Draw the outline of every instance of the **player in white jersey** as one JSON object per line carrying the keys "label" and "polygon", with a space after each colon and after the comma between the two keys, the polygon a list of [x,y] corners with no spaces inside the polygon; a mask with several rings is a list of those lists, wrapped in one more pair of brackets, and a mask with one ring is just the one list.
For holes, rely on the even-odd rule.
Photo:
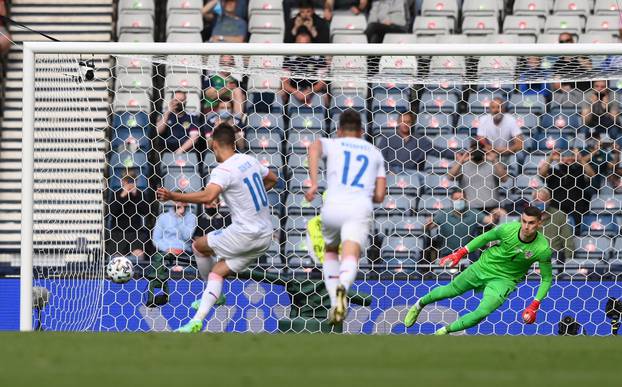
{"label": "player in white jersey", "polygon": [[[331,300],[330,320],[334,323],[340,323],[345,319],[347,311],[346,293],[356,278],[361,251],[366,248],[373,215],[373,202],[380,203],[384,201],[386,189],[386,171],[385,162],[381,153],[376,147],[361,138],[363,132],[359,113],[353,110],[347,110],[341,114],[336,139],[321,138],[309,147],[309,169],[311,186],[305,195],[307,201],[313,201],[318,189],[318,169],[320,158],[325,155],[327,175],[327,189],[321,212],[322,230],[326,246],[323,267],[324,281]],[[341,263],[339,259],[339,247],[342,243]]]}
{"label": "player in white jersey", "polygon": [[[211,173],[209,183],[203,191],[191,193],[175,193],[159,187],[156,193],[160,201],[172,201],[206,204],[216,201],[221,193],[231,212],[232,224],[227,228],[211,232],[207,236],[197,239],[192,245],[200,275],[207,282],[196,313],[190,321],[178,329],[179,332],[200,332],[203,327],[203,321],[221,294],[224,278],[233,273],[237,273],[245,269],[267,251],[270,245],[273,231],[266,191],[273,187],[277,181],[277,176],[253,157],[235,152],[235,131],[229,124],[223,123],[216,127],[211,137],[211,147],[219,164]],[[221,260],[214,264],[214,255]]]}

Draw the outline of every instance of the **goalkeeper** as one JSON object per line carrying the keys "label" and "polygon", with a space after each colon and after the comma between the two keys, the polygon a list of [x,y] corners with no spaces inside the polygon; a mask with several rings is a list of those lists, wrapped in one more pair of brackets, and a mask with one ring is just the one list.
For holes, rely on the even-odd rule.
{"label": "goalkeeper", "polygon": [[520,221],[505,223],[475,238],[464,247],[441,259],[440,264],[456,266],[463,257],[491,242],[499,241],[499,243],[485,250],[478,261],[474,263],[447,285],[438,287],[420,299],[408,312],[404,321],[406,327],[413,326],[422,309],[427,305],[440,300],[456,297],[470,290],[483,291],[483,298],[476,310],[463,316],[456,321],[436,331],[434,335],[443,335],[467,329],[476,325],[502,305],[519,282],[523,281],[532,264],[537,261],[540,269],[541,283],[534,301],[527,307],[522,316],[524,322],[530,324],[536,322],[536,314],[542,300],[547,295],[552,283],[551,251],[548,241],[538,230],[541,226],[541,211],[534,207],[526,207],[521,215]]}

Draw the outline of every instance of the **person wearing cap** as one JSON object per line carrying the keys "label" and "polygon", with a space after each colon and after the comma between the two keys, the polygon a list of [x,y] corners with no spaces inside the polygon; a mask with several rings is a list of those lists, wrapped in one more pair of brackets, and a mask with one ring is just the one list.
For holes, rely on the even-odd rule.
{"label": "person wearing cap", "polygon": [[562,151],[553,150],[540,166],[538,170],[540,177],[544,180],[545,184],[552,194],[551,204],[566,214],[571,216],[575,224],[575,232],[578,233],[582,218],[585,213],[589,211],[590,201],[594,192],[590,186],[591,180],[596,174],[590,163],[590,155],[581,155],[577,148]]}

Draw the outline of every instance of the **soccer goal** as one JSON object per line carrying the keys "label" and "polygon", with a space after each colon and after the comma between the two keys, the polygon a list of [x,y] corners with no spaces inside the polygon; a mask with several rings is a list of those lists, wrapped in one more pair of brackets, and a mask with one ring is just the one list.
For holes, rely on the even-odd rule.
{"label": "soccer goal", "polygon": [[[401,322],[409,306],[430,289],[455,277],[479,256],[473,253],[453,270],[439,265],[439,258],[485,230],[516,219],[522,208],[535,203],[546,211],[544,231],[553,249],[554,284],[534,325],[524,325],[519,315],[535,294],[540,280],[535,266],[502,306],[468,334],[556,334],[563,327],[593,335],[611,334],[611,320],[621,308],[612,299],[622,298],[619,276],[622,271],[622,192],[620,156],[622,133],[618,114],[622,100],[622,44],[402,44],[397,36],[394,44],[260,44],[82,43],[30,42],[24,43],[20,330],[171,331],[194,314],[191,305],[204,290],[190,246],[193,239],[229,224],[228,204],[183,207],[155,201],[154,190],[160,186],[185,192],[202,190],[217,162],[208,145],[211,132],[219,122],[231,122],[238,130],[238,150],[252,155],[279,175],[279,184],[266,195],[273,215],[274,243],[253,268],[225,281],[224,298],[207,319],[208,332],[265,332],[430,333],[476,307],[481,296],[472,292],[425,309],[417,325],[407,330]],[[373,226],[350,298],[350,312],[342,327],[327,324],[328,296],[321,280],[322,246],[315,233],[322,197],[310,203],[303,199],[308,183],[307,147],[317,138],[336,136],[340,114],[348,108],[360,113],[366,139],[382,149],[388,164],[388,198],[375,209]],[[132,264],[132,281],[117,284],[107,277],[106,264],[115,257],[126,257]],[[179,222],[193,225],[182,229]]]}

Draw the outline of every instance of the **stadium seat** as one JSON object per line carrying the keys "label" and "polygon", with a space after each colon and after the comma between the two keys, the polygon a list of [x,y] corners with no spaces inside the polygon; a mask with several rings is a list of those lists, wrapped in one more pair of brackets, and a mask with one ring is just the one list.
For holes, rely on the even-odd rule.
{"label": "stadium seat", "polygon": [[272,131],[260,130],[258,131],[248,130],[245,137],[249,145],[249,149],[256,152],[263,152],[278,153],[280,148],[281,138],[280,134],[276,132]]}
{"label": "stadium seat", "polygon": [[255,14],[250,17],[248,25],[248,29],[251,34],[259,33],[262,34],[274,34],[283,35],[285,27],[283,18],[281,15],[263,14]]}
{"label": "stadium seat", "polygon": [[331,63],[331,68],[333,72],[342,73],[346,73],[351,75],[356,74],[367,74],[367,58],[364,56],[333,56]]}
{"label": "stadium seat", "polygon": [[569,114],[554,112],[553,111],[549,114],[543,114],[540,118],[540,127],[547,131],[550,128],[560,130],[565,134],[573,134],[577,132],[583,125],[582,119],[580,114],[572,113],[574,114]]}
{"label": "stadium seat", "polygon": [[535,43],[537,37],[541,32],[544,25],[543,20],[536,16],[523,16],[509,15],[504,19],[503,26],[503,34],[515,34],[520,36],[523,43]]}
{"label": "stadium seat", "polygon": [[151,164],[148,162],[146,153],[140,151],[132,152],[115,152],[111,153],[109,162],[110,170],[109,185],[110,189],[115,190],[119,189],[121,186],[121,180],[127,172],[133,172],[136,176],[136,184],[138,188],[142,190],[148,188],[148,177],[151,176]]}
{"label": "stadium seat", "polygon": [[420,16],[415,18],[413,26],[413,33],[418,36],[435,35],[447,35],[452,33],[454,27],[452,22],[449,18],[442,16]]}
{"label": "stadium seat", "polygon": [[[579,36],[578,43],[591,44],[613,43],[617,43],[617,39],[610,33],[606,32],[594,32],[596,33],[590,32],[592,33],[586,33]],[[591,56],[593,64],[594,62],[594,56]]]}
{"label": "stadium seat", "polygon": [[430,62],[430,74],[437,76],[446,76],[448,80],[455,78],[463,78],[466,74],[466,64],[465,57],[459,56],[433,56]]}
{"label": "stadium seat", "polygon": [[414,195],[418,194],[419,189],[421,186],[421,177],[419,173],[403,173],[397,174],[389,173],[386,178],[388,193],[392,195]]}
{"label": "stadium seat", "polygon": [[332,38],[334,35],[343,34],[353,34],[357,35],[360,34],[364,34],[367,27],[367,22],[364,14],[357,15],[349,14],[335,14],[331,22],[330,27],[330,34]]}
{"label": "stadium seat", "polygon": [[461,98],[461,90],[454,88],[452,89],[444,89],[426,90],[421,94],[420,101],[420,111],[423,112],[434,113],[441,112],[450,113],[458,110],[458,104]]}
{"label": "stadium seat", "polygon": [[113,124],[112,122],[110,145],[111,150],[116,150],[125,148],[130,149],[136,146],[141,150],[147,152],[151,149],[153,132],[149,122],[149,116],[144,112],[138,112],[134,113],[124,112],[120,114],[113,113]]}
{"label": "stadium seat", "polygon": [[424,227],[427,222],[428,216],[407,216],[397,215],[389,218],[388,221],[383,223],[383,233],[387,236],[398,236],[402,237],[409,236],[420,236],[424,234]]}
{"label": "stadium seat", "polygon": [[618,214],[622,213],[622,198],[617,196],[604,197],[598,196],[590,201],[590,212],[598,214],[605,213]]}
{"label": "stadium seat", "polygon": [[166,174],[168,170],[179,169],[177,170],[187,171],[191,172],[196,170],[199,162],[197,154],[190,152],[185,153],[181,154],[177,154],[170,152],[163,152],[161,161],[160,166],[162,174]]}
{"label": "stadium seat", "polygon": [[372,135],[376,135],[382,132],[387,135],[394,134],[398,123],[400,113],[396,111],[390,113],[379,111],[373,113],[372,118]]}
{"label": "stadium seat", "polygon": [[316,195],[312,202],[308,202],[304,197],[304,193],[291,193],[287,196],[286,203],[286,208],[287,216],[311,215],[313,216],[318,215],[322,202],[321,195]]}
{"label": "stadium seat", "polygon": [[585,237],[577,237],[577,247],[574,255],[574,259],[588,259],[592,260],[596,259],[601,260],[605,260],[612,251],[613,243],[612,239],[608,237],[594,237],[589,236]]}
{"label": "stadium seat", "polygon": [[511,56],[481,56],[478,65],[478,73],[481,78],[488,78],[488,76],[498,76],[513,77],[516,69],[517,57]]}
{"label": "stadium seat", "polygon": [[246,153],[255,158],[264,166],[272,170],[277,175],[278,171],[284,166],[281,154],[279,152],[261,151],[257,151],[251,150]]}
{"label": "stadium seat", "polygon": [[425,194],[429,194],[437,196],[448,196],[450,192],[454,189],[458,188],[457,181],[451,179],[446,175],[442,175],[428,174],[424,176],[424,181],[422,185],[422,192]]}
{"label": "stadium seat", "polygon": [[197,73],[201,73],[201,69],[204,67],[203,58],[197,55],[168,55],[166,58],[166,64],[167,62],[166,71],[167,74],[176,73],[180,74]]}
{"label": "stadium seat", "polygon": [[495,96],[499,94],[489,90],[478,90],[480,91],[470,93],[468,98],[467,103],[470,112],[476,114],[480,114],[487,113],[490,103]]}
{"label": "stadium seat", "polygon": [[[331,81],[329,87],[332,95],[344,94],[349,95],[357,95],[366,96],[368,92],[368,86],[366,82],[362,81],[357,81],[349,79],[344,80],[336,79]],[[339,75],[338,73],[333,75]]]}
{"label": "stadium seat", "polygon": [[[305,152],[295,153],[289,153],[289,156],[287,158],[287,167],[291,170],[295,172],[300,171],[308,172],[308,157],[306,151]],[[323,168],[323,161],[320,161],[320,167]]]}
{"label": "stadium seat", "polygon": [[167,15],[169,16],[174,13],[181,13],[200,14],[203,4],[203,0],[168,0],[166,5],[167,9]]}
{"label": "stadium seat", "polygon": [[278,34],[268,33],[253,33],[255,34],[251,34],[249,39],[249,43],[265,43],[269,44],[274,43],[282,43],[283,41],[283,37]]}
{"label": "stadium seat", "polygon": [[124,33],[147,33],[153,35],[154,27],[154,20],[152,15],[145,13],[123,13],[118,16],[117,23],[117,35]]}
{"label": "stadium seat", "polygon": [[152,77],[148,74],[134,73],[120,72],[117,76],[115,80],[115,94],[121,92],[126,92],[139,91],[146,92],[150,96],[152,95],[153,87],[152,81]]}
{"label": "stadium seat", "polygon": [[272,114],[256,113],[252,113],[248,115],[248,128],[258,131],[278,131],[282,135],[285,129],[283,117],[280,113]]}
{"label": "stadium seat", "polygon": [[417,60],[415,56],[382,56],[380,61],[379,68],[379,73],[386,75],[401,76],[399,75],[408,76],[414,76],[417,72]]}
{"label": "stadium seat", "polygon": [[372,111],[376,113],[383,112],[387,113],[404,112],[410,110],[410,102],[409,98],[394,94],[390,94],[383,98],[377,98],[375,95],[372,99]]}
{"label": "stadium seat", "polygon": [[368,43],[366,35],[362,33],[358,34],[339,34],[333,35],[331,39],[332,43],[355,44],[366,44]]}
{"label": "stadium seat", "polygon": [[493,44],[514,44],[521,43],[521,40],[519,36],[514,34],[492,34],[486,36],[486,43]]}
{"label": "stadium seat", "polygon": [[421,258],[424,246],[423,239],[416,237],[396,237],[392,236],[390,237],[384,238],[384,242],[381,248],[381,256],[383,260],[388,261],[395,258],[409,258],[416,261]]}
{"label": "stadium seat", "polygon": [[305,154],[308,150],[308,146],[312,144],[318,138],[322,137],[322,133],[320,131],[308,130],[291,130],[288,135],[287,147],[289,152],[290,150],[296,153],[301,153]]}
{"label": "stadium seat", "polygon": [[468,113],[458,115],[458,121],[456,127],[457,131],[463,133],[475,135],[479,126],[479,122],[481,114]]}
{"label": "stadium seat", "polygon": [[544,21],[549,14],[549,7],[548,0],[515,0],[513,7],[513,14],[519,16],[537,16]]}
{"label": "stadium seat", "polygon": [[[292,174],[288,180],[288,189],[290,193],[305,192],[310,187],[311,181],[309,176],[308,171],[302,170],[295,170]],[[319,178],[318,184],[319,188],[318,189],[320,193],[325,191],[326,187],[326,179],[322,174]]]}
{"label": "stadium seat", "polygon": [[201,32],[203,28],[203,18],[200,12],[196,13],[188,13],[182,12],[174,11],[169,14],[167,18],[166,31],[167,35],[173,32],[188,32],[190,33]]}
{"label": "stadium seat", "polygon": [[411,44],[417,42],[417,38],[415,35],[407,33],[388,33],[384,35],[383,44]]}
{"label": "stadium seat", "polygon": [[191,73],[187,74],[179,73],[171,73],[166,75],[165,82],[165,90],[172,92],[176,91],[181,90],[188,92],[193,92],[202,93],[202,88],[201,75],[197,73]]}
{"label": "stadium seat", "polygon": [[163,182],[163,186],[167,189],[172,191],[191,192],[198,192],[202,190],[204,185],[203,178],[197,172],[187,173],[182,172],[178,170],[173,169],[169,173],[164,175]]}
{"label": "stadium seat", "polygon": [[617,36],[619,27],[619,16],[607,15],[599,16],[593,15],[595,16],[589,16],[586,23],[585,30],[586,33],[606,33]]}
{"label": "stadium seat", "polygon": [[435,133],[445,132],[453,128],[453,114],[439,113],[432,114],[430,113],[419,113],[417,117],[415,125],[415,130],[417,133],[429,135]]}
{"label": "stadium seat", "polygon": [[167,35],[166,42],[171,43],[202,43],[203,41],[200,33],[196,32],[190,33],[192,32],[172,32]]}
{"label": "stadium seat", "polygon": [[259,114],[267,114],[265,113],[279,114],[283,112],[284,108],[284,103],[283,98],[277,91],[269,90],[247,89],[247,97],[246,110],[248,114],[256,113]]}
{"label": "stadium seat", "polygon": [[[523,164],[523,174],[531,178],[532,177],[537,176],[540,165],[546,161],[546,156],[544,155],[528,154]],[[526,184],[531,185],[531,181]],[[521,183],[524,184],[526,183]]]}
{"label": "stadium seat", "polygon": [[256,14],[269,14],[278,15],[283,17],[283,1],[279,0],[250,0],[248,7],[249,18],[250,17]]}
{"label": "stadium seat", "polygon": [[152,109],[152,105],[150,100],[150,96],[144,91],[138,90],[133,90],[135,91],[122,92],[115,94],[113,102],[113,112],[145,112],[150,113]]}
{"label": "stadium seat", "polygon": [[558,35],[565,32],[578,36],[582,31],[585,20],[579,16],[563,16],[553,15],[548,17],[545,25],[545,33],[550,34],[556,34]]}
{"label": "stadium seat", "polygon": [[301,129],[320,130],[324,130],[325,125],[325,121],[324,110],[320,113],[303,113],[291,112],[289,113],[290,119],[290,129],[298,130]]}
{"label": "stadium seat", "polygon": [[288,234],[291,232],[297,232],[302,234],[306,233],[307,224],[314,216],[302,216],[288,217],[285,224],[285,230]]}
{"label": "stadium seat", "polygon": [[531,113],[534,114],[541,114],[545,112],[546,106],[546,100],[544,96],[540,94],[528,94],[516,93],[511,96],[510,100],[510,104],[514,107],[516,113],[523,114]]}
{"label": "stadium seat", "polygon": [[452,19],[454,23],[458,20],[458,13],[459,11],[458,2],[453,0],[423,0],[421,6],[421,16],[426,17],[426,16],[433,17],[447,17]]}
{"label": "stadium seat", "polygon": [[[200,91],[195,91],[189,90],[187,93],[187,99],[184,106],[184,110],[190,114],[200,114]],[[169,101],[174,97],[173,90],[171,89],[167,89],[171,91],[166,91],[164,97],[163,106],[168,106]]]}
{"label": "stadium seat", "polygon": [[615,237],[620,235],[620,228],[621,220],[619,216],[611,214],[588,214],[583,217],[580,229],[581,229],[581,236],[588,236],[597,237],[602,236]]}
{"label": "stadium seat", "polygon": [[425,214],[432,214],[441,209],[449,209],[453,207],[453,203],[451,199],[446,195],[440,195],[422,194],[419,200],[418,211]]}
{"label": "stadium seat", "polygon": [[149,14],[153,16],[155,13],[155,0],[119,0],[117,8],[119,15],[123,14],[140,13],[144,13]]}
{"label": "stadium seat", "polygon": [[366,101],[363,96],[355,95],[348,95],[341,94],[333,96],[331,100],[331,104],[330,109],[331,113],[334,112],[342,112],[347,109],[353,109],[359,111],[363,111],[366,107]]}
{"label": "stadium seat", "polygon": [[610,15],[617,16],[620,14],[619,5],[619,0],[596,0],[594,7],[594,14],[600,16]]}
{"label": "stadium seat", "polygon": [[464,151],[470,148],[470,145],[473,140],[473,137],[467,134],[447,135],[443,134],[432,138],[433,147],[441,152],[446,150],[450,150],[455,152],[459,152]]}
{"label": "stadium seat", "polygon": [[[148,32],[147,33],[143,32],[138,33],[132,32],[122,32],[118,37],[118,42],[132,42],[137,43],[144,42],[148,43],[150,42],[154,42],[154,38],[152,33]],[[122,58],[118,57],[117,61]]]}
{"label": "stadium seat", "polygon": [[542,44],[558,44],[559,42],[559,33],[547,33],[549,32],[541,34],[537,37],[537,43]]}
{"label": "stadium seat", "polygon": [[591,13],[590,6],[590,1],[586,0],[556,0],[554,4],[553,13],[557,16],[579,16],[585,19]]}
{"label": "stadium seat", "polygon": [[425,173],[439,174],[439,175],[443,174],[447,174],[450,167],[453,162],[453,160],[442,158],[438,158],[430,156],[426,156],[426,166]]}
{"label": "stadium seat", "polygon": [[385,200],[380,204],[374,204],[375,208],[374,213],[376,217],[384,217],[394,215],[410,215],[415,208],[416,202],[414,197],[410,197],[406,195],[394,195],[390,194],[385,196]]}
{"label": "stadium seat", "polygon": [[500,12],[497,0],[464,0],[462,7],[462,14],[464,18],[471,17],[498,17]]}

